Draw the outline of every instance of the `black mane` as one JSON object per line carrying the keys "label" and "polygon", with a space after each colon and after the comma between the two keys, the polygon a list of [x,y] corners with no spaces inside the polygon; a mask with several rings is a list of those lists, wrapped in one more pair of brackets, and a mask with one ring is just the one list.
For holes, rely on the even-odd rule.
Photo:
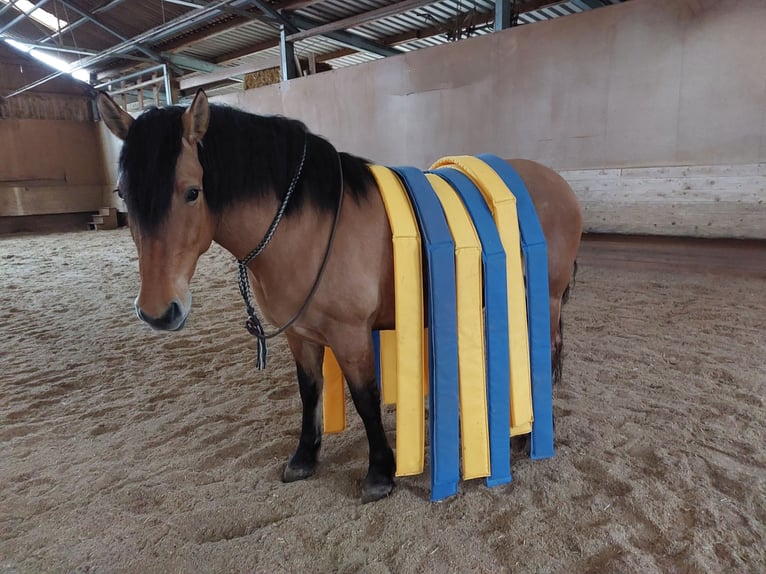
{"label": "black mane", "polygon": [[[327,140],[310,132],[302,122],[279,116],[260,116],[225,106],[211,105],[209,127],[198,150],[204,173],[203,179],[204,197],[212,213],[218,213],[242,199],[262,197],[271,192],[281,201],[299,164],[305,140],[307,148],[305,164],[297,186],[285,212],[288,216],[299,211],[307,202],[319,210],[335,211],[340,189],[338,159],[340,155],[347,192],[355,200],[362,199],[374,182],[366,160],[346,153],[339,154]],[[142,232],[151,233],[162,223],[169,210],[175,174],[176,161],[181,149],[183,107],[150,108],[133,122],[120,154],[121,194],[125,200],[130,214]]]}

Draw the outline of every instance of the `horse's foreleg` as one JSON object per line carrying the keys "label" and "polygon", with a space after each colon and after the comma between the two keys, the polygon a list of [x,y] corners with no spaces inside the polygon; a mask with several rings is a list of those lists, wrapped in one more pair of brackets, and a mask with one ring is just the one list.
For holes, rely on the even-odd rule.
{"label": "horse's foreleg", "polygon": [[288,462],[283,472],[282,479],[285,483],[307,478],[315,473],[322,439],[322,417],[320,400],[323,384],[322,370],[323,346],[308,342],[288,334],[288,342],[296,362],[298,384],[303,408],[301,432],[298,447]]}
{"label": "horse's foreleg", "polygon": [[385,497],[390,494],[394,486],[395,461],[393,452],[389,444],[382,425],[380,393],[376,383],[374,350],[370,331],[348,338],[333,347],[347,382],[354,404],[364,424],[369,444],[369,468],[362,485],[362,503],[371,502]]}

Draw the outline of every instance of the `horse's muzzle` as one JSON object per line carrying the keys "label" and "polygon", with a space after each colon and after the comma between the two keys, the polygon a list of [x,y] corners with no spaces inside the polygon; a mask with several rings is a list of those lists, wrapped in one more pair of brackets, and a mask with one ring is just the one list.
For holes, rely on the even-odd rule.
{"label": "horse's muzzle", "polygon": [[139,306],[137,300],[134,304],[135,310],[138,318],[150,325],[154,330],[175,331],[182,329],[189,314],[184,312],[183,307],[179,301],[173,300],[163,315],[157,318],[151,316],[143,312]]}

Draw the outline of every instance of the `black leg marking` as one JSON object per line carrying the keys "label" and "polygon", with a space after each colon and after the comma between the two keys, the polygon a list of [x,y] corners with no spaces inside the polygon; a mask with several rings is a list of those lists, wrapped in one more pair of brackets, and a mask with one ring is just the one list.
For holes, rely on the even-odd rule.
{"label": "black leg marking", "polygon": [[389,444],[382,425],[380,401],[380,395],[376,382],[372,379],[361,385],[349,384],[350,391],[356,408],[365,426],[369,444],[369,466],[368,473],[362,484],[362,502],[366,503],[378,500],[389,495],[394,488],[395,461],[393,452]]}
{"label": "black leg marking", "polygon": [[297,449],[287,464],[283,472],[282,479],[285,483],[304,479],[313,475],[316,471],[322,436],[322,422],[319,410],[322,381],[310,376],[298,363],[297,368],[298,382],[303,408],[301,433]]}

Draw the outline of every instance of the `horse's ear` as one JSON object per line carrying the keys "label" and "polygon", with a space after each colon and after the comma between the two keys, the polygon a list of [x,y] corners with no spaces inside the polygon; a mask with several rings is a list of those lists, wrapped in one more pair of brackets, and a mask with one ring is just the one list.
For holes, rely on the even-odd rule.
{"label": "horse's ear", "polygon": [[204,90],[200,89],[197,92],[190,106],[183,114],[183,133],[184,137],[190,143],[195,144],[201,141],[205,134],[208,128],[210,112],[208,100]]}
{"label": "horse's ear", "polygon": [[100,114],[106,125],[111,132],[121,140],[125,140],[134,119],[125,111],[105,92],[99,92],[97,99],[97,106]]}

